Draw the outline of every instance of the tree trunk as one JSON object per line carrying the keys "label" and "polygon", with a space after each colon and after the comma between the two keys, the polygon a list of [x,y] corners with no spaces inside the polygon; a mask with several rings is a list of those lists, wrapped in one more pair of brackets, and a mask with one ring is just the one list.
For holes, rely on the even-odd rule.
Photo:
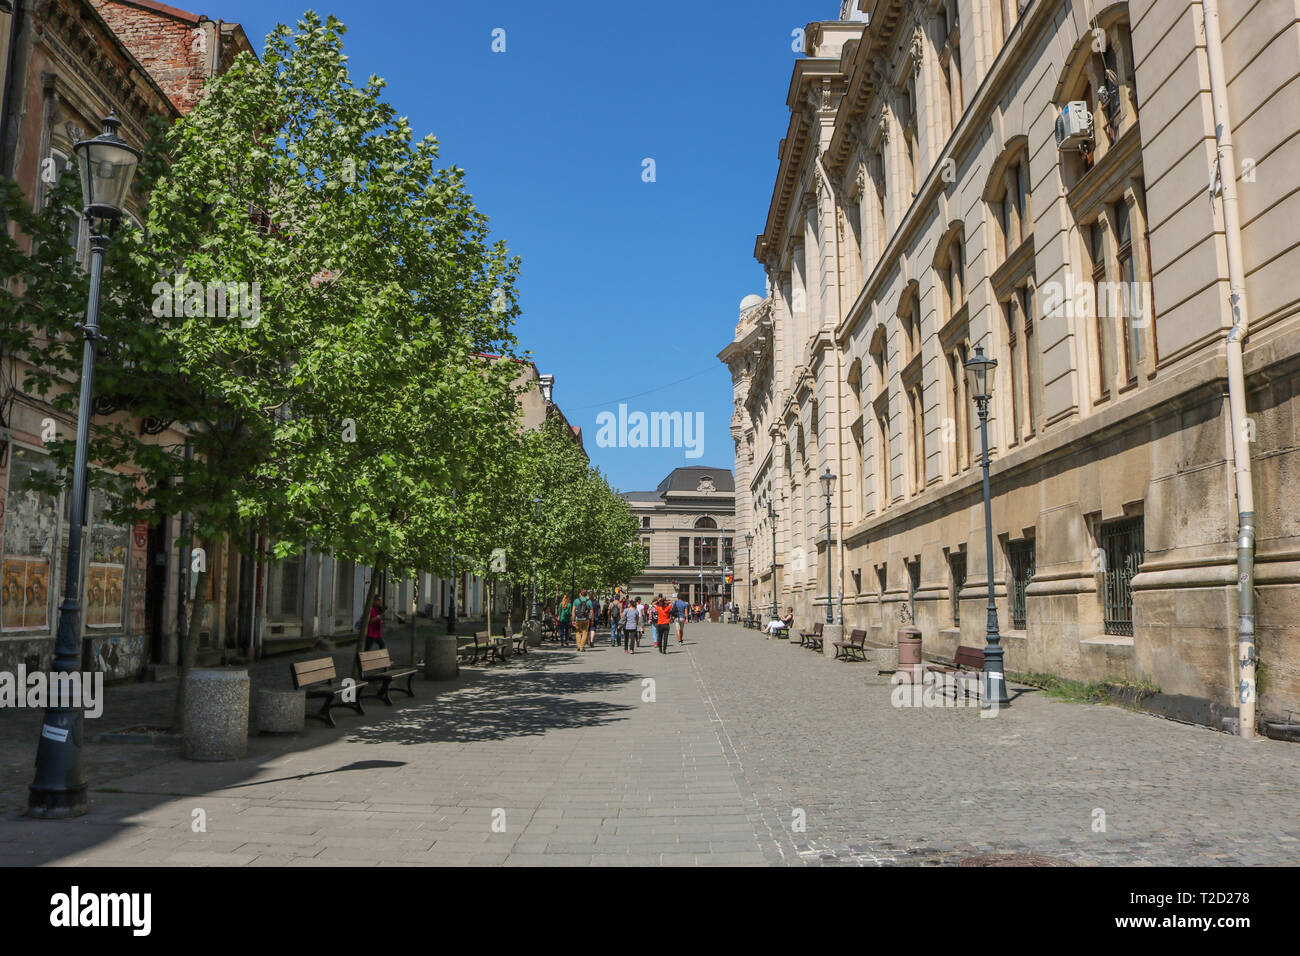
{"label": "tree trunk", "polygon": [[[371,578],[362,610],[360,616],[360,622],[356,650],[358,654],[364,650],[366,634],[368,629],[370,610],[375,596],[378,592],[382,576],[384,556],[379,554],[372,569]],[[354,676],[358,679],[360,678],[359,661],[354,658],[353,667]]]}
{"label": "tree trunk", "polygon": [[409,666],[416,667],[417,655],[417,623],[419,604],[419,574],[417,570],[412,577],[412,595],[410,629],[410,651]]}
{"label": "tree trunk", "polygon": [[180,649],[179,681],[176,693],[173,720],[173,730],[178,733],[182,731],[185,706],[185,688],[188,671],[193,667],[196,659],[201,623],[206,606],[206,583],[209,573],[205,563],[205,568],[197,573],[195,597],[190,610],[188,628]]}

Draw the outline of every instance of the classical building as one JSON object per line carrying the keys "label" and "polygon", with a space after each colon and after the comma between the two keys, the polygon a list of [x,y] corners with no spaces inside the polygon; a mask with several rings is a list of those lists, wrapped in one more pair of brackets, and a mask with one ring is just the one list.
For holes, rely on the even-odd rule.
{"label": "classical building", "polygon": [[[734,574],[735,487],[731,470],[693,466],[674,469],[653,491],[623,493],[638,522],[640,541],[646,557],[646,569],[628,584],[632,595],[651,599],[658,594],[680,593],[691,603],[706,603],[716,613],[734,594],[727,575]],[[743,602],[743,587],[736,597]]]}
{"label": "classical building", "polygon": [[[1300,158],[1300,23],[1288,4],[1079,0],[858,0],[841,5],[840,19],[807,25],[804,57],[795,61],[775,186],[754,255],[767,272],[767,295],[744,300],[733,341],[719,354],[734,376],[738,533],[753,532],[757,589],[792,604],[803,621],[823,616],[830,583],[836,622],[867,629],[871,643],[890,644],[904,604],[921,629],[927,653],[952,655],[958,644],[984,646],[986,587],[992,573],[1010,671],[1150,680],[1207,723],[1233,714],[1248,684],[1238,687],[1238,510],[1254,498],[1254,587],[1259,709],[1264,715],[1300,710],[1300,455],[1300,334],[1295,277],[1300,264],[1300,198],[1292,172]],[[962,369],[977,347],[998,361],[990,411],[994,562],[986,564],[978,424]],[[816,475],[828,468],[838,477],[828,529]],[[834,574],[826,579],[828,533]]]}

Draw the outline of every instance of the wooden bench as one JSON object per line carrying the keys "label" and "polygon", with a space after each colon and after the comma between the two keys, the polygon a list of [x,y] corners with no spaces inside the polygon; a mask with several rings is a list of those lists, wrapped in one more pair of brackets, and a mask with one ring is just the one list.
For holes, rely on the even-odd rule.
{"label": "wooden bench", "polygon": [[837,641],[832,643],[836,649],[835,658],[849,660],[859,659],[866,660],[865,645],[866,630],[862,629],[852,629],[848,641]]}
{"label": "wooden bench", "polygon": [[[306,715],[324,721],[329,727],[337,727],[331,712],[333,707],[344,706],[353,709],[356,713],[365,715],[360,700],[360,689],[365,686],[364,680],[346,685],[334,683],[337,678],[333,657],[291,663],[291,676],[294,688],[304,690],[308,698],[323,699],[321,711]],[[344,695],[351,692],[353,701],[344,700]]]}
{"label": "wooden bench", "polygon": [[819,621],[814,624],[813,631],[809,632],[801,631],[801,646],[819,650],[823,647],[823,636],[824,623]]}
{"label": "wooden bench", "polygon": [[502,639],[493,639],[487,631],[474,633],[473,657],[470,663],[476,663],[481,656],[484,660],[498,659],[504,662],[505,658]]}
{"label": "wooden bench", "polygon": [[413,698],[413,679],[417,672],[415,667],[394,667],[388,649],[377,649],[372,651],[363,651],[358,653],[357,658],[358,669],[363,679],[368,683],[374,681],[380,683],[379,690],[374,696],[391,706],[393,702],[390,693],[394,681],[406,679],[406,687],[399,686],[395,689],[405,692]]}
{"label": "wooden bench", "polygon": [[[938,674],[954,674],[964,678],[975,677],[977,698],[979,694],[979,679],[982,674],[985,663],[985,655],[982,649],[965,646],[958,646],[953,664],[939,663],[927,665],[927,672]],[[965,694],[969,696],[969,680],[961,679]]]}
{"label": "wooden bench", "polygon": [[504,639],[512,643],[514,653],[519,654],[526,654],[528,650],[526,632],[522,631],[516,635],[512,633],[508,619],[503,628]]}

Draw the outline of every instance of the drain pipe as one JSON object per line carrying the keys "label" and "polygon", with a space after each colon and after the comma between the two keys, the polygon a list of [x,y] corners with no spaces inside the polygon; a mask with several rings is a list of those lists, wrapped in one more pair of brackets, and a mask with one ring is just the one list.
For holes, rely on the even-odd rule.
{"label": "drain pipe", "polygon": [[816,168],[826,186],[831,199],[833,226],[831,234],[834,245],[833,259],[835,267],[835,295],[836,307],[835,320],[832,325],[831,342],[835,357],[835,421],[836,459],[839,478],[836,502],[837,524],[836,538],[840,579],[838,590],[838,621],[842,627],[844,623],[843,604],[845,571],[844,518],[843,500],[845,481],[842,433],[842,354],[834,335],[835,327],[843,320],[841,281],[838,206],[833,184],[823,165],[820,155],[815,154]]}
{"label": "drain pipe", "polygon": [[1256,663],[1254,579],[1255,548],[1255,522],[1250,451],[1246,436],[1247,413],[1242,351],[1250,323],[1245,289],[1239,213],[1236,192],[1236,164],[1226,90],[1226,79],[1221,42],[1218,0],[1202,0],[1209,81],[1216,132],[1218,166],[1229,278],[1229,297],[1234,322],[1225,339],[1230,413],[1238,512],[1237,579],[1239,611],[1237,644],[1239,735],[1247,739],[1255,737],[1256,709]]}

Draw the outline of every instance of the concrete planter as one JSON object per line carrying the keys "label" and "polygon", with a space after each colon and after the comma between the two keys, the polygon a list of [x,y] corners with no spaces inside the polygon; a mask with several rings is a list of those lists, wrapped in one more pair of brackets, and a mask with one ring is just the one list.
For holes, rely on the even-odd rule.
{"label": "concrete planter", "polygon": [[458,675],[457,640],[454,635],[436,635],[426,639],[424,675],[427,680],[443,681],[455,679]]}
{"label": "concrete planter", "polygon": [[184,755],[189,759],[199,761],[237,760],[247,755],[250,694],[250,678],[246,669],[191,669],[186,678],[183,724]]}
{"label": "concrete planter", "polygon": [[305,693],[299,690],[285,689],[259,689],[256,696],[255,717],[257,730],[261,733],[287,733],[302,732],[305,724]]}
{"label": "concrete planter", "polygon": [[522,629],[529,647],[539,647],[542,642],[542,635],[541,622],[529,620],[524,622]]}

